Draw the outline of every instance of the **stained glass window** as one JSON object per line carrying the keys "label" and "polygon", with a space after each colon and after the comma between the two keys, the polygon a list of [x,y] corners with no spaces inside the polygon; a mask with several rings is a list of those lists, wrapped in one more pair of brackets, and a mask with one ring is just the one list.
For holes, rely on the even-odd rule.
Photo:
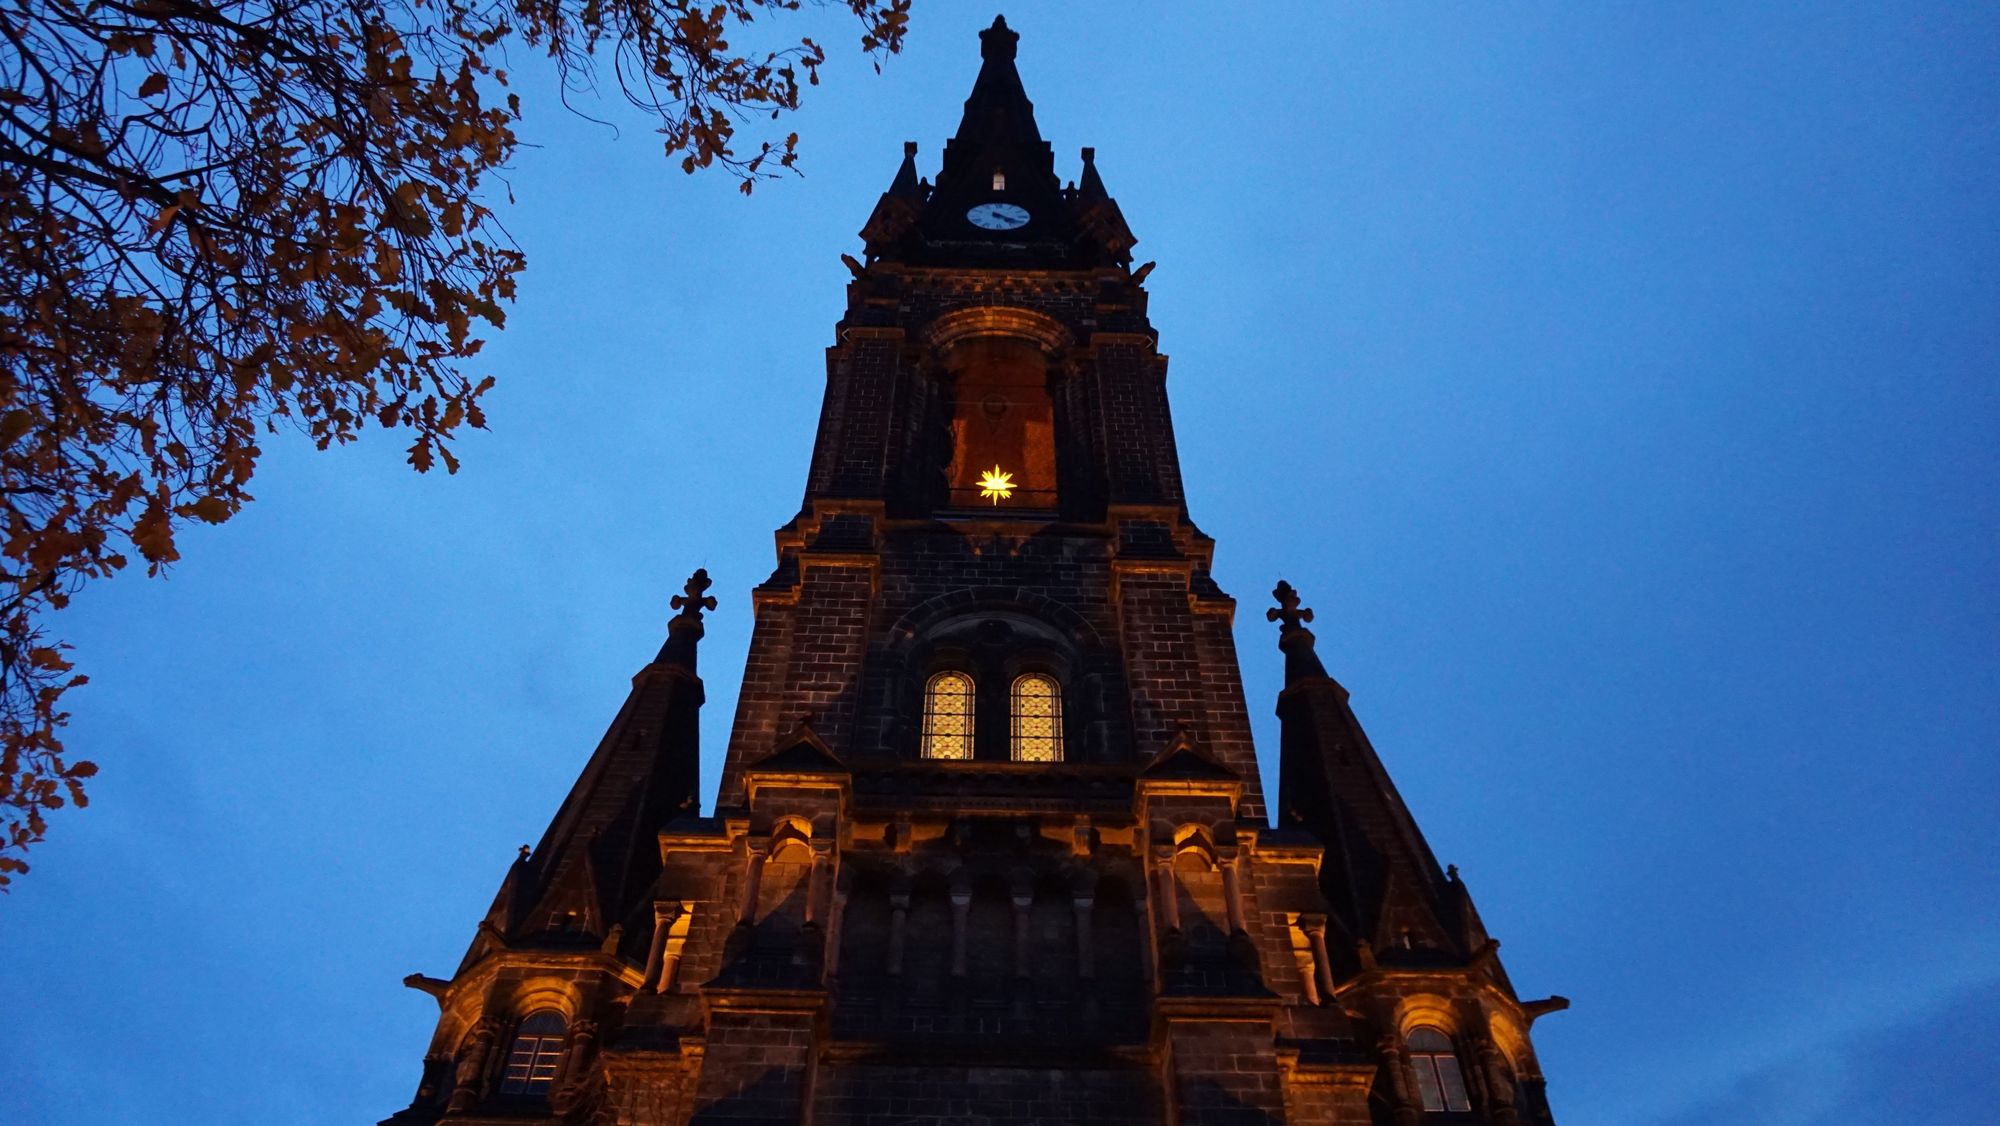
{"label": "stained glass window", "polygon": [[932,676],[926,687],[923,719],[922,756],[929,759],[970,760],[973,756],[974,686],[972,678],[964,673],[945,671]]}
{"label": "stained glass window", "polygon": [[1408,1037],[1410,1058],[1416,1072],[1423,1109],[1427,1111],[1463,1111],[1471,1109],[1459,1062],[1450,1039],[1436,1028],[1420,1027],[1411,1031]]}
{"label": "stained glass window", "polygon": [[1011,756],[1016,762],[1057,762],[1062,760],[1062,724],[1060,686],[1054,679],[1046,675],[1031,673],[1017,678],[1013,683],[1011,697]]}
{"label": "stained glass window", "polygon": [[562,1015],[552,1010],[543,1010],[526,1017],[518,1027],[507,1062],[501,1090],[510,1094],[545,1094],[555,1078],[561,1055],[566,1023]]}

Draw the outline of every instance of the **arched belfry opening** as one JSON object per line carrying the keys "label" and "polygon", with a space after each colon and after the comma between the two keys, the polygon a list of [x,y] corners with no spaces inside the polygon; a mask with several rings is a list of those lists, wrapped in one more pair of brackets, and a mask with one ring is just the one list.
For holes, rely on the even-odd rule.
{"label": "arched belfry opening", "polygon": [[[1036,343],[1016,337],[993,336],[968,339],[957,344],[944,357],[952,394],[951,457],[948,472],[953,506],[981,504],[1022,508],[1054,508],[1057,492],[1054,423],[1047,359]],[[1009,484],[996,491],[990,473],[1006,477]],[[1005,497],[981,494],[1003,490],[1012,494]]]}
{"label": "arched belfry opening", "polygon": [[1057,508],[1059,419],[1053,384],[1059,370],[1057,358],[1069,344],[1070,334],[1060,323],[1041,313],[1005,306],[975,306],[948,313],[927,326],[947,428],[941,453],[949,507],[1037,511]]}

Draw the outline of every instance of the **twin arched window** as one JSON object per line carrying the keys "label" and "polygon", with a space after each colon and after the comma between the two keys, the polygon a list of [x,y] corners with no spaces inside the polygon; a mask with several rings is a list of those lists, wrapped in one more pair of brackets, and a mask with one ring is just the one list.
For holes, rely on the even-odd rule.
{"label": "twin arched window", "polygon": [[561,1056],[566,1027],[565,1018],[557,1011],[545,1009],[529,1015],[518,1025],[500,1088],[503,1094],[545,1095],[555,1079]]}
{"label": "twin arched window", "polygon": [[[1023,762],[1059,762],[1063,759],[1062,687],[1053,677],[1040,673],[1028,673],[1015,678],[1009,692],[1009,758]],[[932,675],[925,688],[921,752],[926,759],[967,760],[974,758],[977,685],[968,673],[948,670]]]}
{"label": "twin arched window", "polygon": [[1410,1061],[1416,1073],[1419,1093],[1424,1111],[1463,1111],[1471,1109],[1460,1065],[1451,1040],[1440,1030],[1430,1027],[1417,1027],[1408,1034],[1407,1044]]}

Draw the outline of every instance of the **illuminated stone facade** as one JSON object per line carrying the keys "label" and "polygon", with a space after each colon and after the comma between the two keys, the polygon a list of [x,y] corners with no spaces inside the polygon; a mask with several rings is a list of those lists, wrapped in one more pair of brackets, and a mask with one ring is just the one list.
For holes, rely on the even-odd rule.
{"label": "illuminated stone facade", "polygon": [[[415,1101],[389,1123],[1105,1123],[1550,1123],[1528,1025],[1561,1002],[1518,1000],[1457,874],[1440,870],[1314,647],[1289,587],[1271,614],[1287,667],[1276,828],[1270,826],[1232,640],[1233,601],[1210,578],[1211,545],[1185,509],[1160,355],[1128,229],[1085,149],[1078,182],[1062,186],[1013,64],[1017,37],[1000,22],[981,35],[983,66],[935,185],[919,179],[915,145],[869,221],[827,367],[825,398],[802,511],[779,532],[777,569],[752,595],[756,624],[715,810],[699,813],[697,644],[714,602],[700,573],[677,599],[668,636],[538,845],[514,865],[452,980],[411,977],[443,1010]],[[979,493],[978,474],[997,467],[1016,483],[1004,498]]]}

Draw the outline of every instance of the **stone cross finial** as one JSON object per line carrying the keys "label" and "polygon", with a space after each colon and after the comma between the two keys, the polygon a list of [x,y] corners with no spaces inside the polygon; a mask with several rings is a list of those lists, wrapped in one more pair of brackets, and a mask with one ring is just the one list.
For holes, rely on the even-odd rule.
{"label": "stone cross finial", "polygon": [[1309,608],[1300,608],[1300,597],[1297,592],[1288,582],[1280,580],[1272,593],[1279,606],[1267,610],[1267,621],[1282,622],[1285,630],[1296,629],[1313,620],[1313,611]]}
{"label": "stone cross finial", "polygon": [[713,611],[717,606],[717,600],[712,596],[707,596],[704,592],[713,584],[704,567],[696,570],[684,585],[685,595],[674,595],[670,601],[670,607],[698,620],[703,610]]}

